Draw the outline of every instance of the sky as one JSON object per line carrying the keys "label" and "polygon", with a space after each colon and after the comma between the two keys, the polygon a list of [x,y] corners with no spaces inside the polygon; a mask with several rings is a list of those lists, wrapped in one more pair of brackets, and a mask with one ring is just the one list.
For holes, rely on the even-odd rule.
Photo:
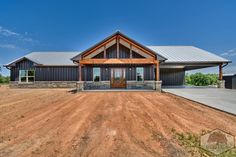
{"label": "sky", "polygon": [[[86,49],[118,30],[144,45],[189,45],[198,47],[221,56],[233,62],[224,68],[224,73],[236,73],[236,0],[137,0],[43,0],[37,1],[27,0],[0,0],[0,66],[33,51],[82,51]],[[218,72],[216,68],[209,68],[202,70],[197,70],[197,72],[211,73]],[[2,75],[9,75],[9,70],[2,68]]]}

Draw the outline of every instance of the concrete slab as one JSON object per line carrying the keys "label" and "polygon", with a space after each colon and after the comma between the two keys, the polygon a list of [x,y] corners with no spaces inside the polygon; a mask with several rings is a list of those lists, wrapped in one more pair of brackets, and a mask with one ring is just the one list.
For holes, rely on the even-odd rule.
{"label": "concrete slab", "polygon": [[188,99],[204,104],[211,107],[236,115],[236,90],[225,89],[213,88],[178,88],[173,87],[169,88],[164,88],[163,91],[171,93]]}

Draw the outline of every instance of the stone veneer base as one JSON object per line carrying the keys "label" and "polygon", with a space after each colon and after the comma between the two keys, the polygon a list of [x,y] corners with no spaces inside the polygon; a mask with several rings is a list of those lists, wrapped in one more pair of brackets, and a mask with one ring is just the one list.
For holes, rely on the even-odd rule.
{"label": "stone veneer base", "polygon": [[20,83],[17,81],[11,81],[10,83],[10,87],[13,88],[76,88],[76,82],[78,81],[36,81],[33,83]]}

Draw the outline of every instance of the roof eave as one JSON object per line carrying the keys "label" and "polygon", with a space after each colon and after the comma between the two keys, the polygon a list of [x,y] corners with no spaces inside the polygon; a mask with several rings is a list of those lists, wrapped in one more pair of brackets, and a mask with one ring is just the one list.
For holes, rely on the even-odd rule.
{"label": "roof eave", "polygon": [[13,65],[11,64],[14,64],[23,60],[26,59],[36,64],[40,65],[40,63],[34,61],[25,56],[21,57],[7,64],[3,65],[5,67],[12,67]]}

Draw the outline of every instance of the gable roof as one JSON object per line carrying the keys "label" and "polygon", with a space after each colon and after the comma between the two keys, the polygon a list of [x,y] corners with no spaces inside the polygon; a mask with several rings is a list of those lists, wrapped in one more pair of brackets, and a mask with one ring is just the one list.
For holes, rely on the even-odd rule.
{"label": "gable roof", "polygon": [[167,58],[168,59],[164,62],[167,63],[209,63],[227,63],[232,62],[224,58],[207,51],[204,50],[193,46],[146,46],[149,48]]}
{"label": "gable roof", "polygon": [[[164,63],[195,63],[227,63],[232,62],[214,54],[196,47],[192,46],[147,46],[148,48],[153,50],[153,51],[157,52],[166,58],[167,58]],[[39,65],[60,66],[70,66],[77,65],[70,60],[80,53],[80,52],[76,51],[78,52],[33,52],[17,59],[5,65],[6,66],[13,66],[13,64],[20,61],[24,59],[27,59]]]}
{"label": "gable roof", "polygon": [[36,64],[41,65],[58,66],[66,66],[77,65],[71,61],[71,58],[78,54],[80,52],[32,52],[9,63],[4,66],[10,66],[24,59],[27,59],[35,63]]}
{"label": "gable roof", "polygon": [[90,51],[94,49],[100,45],[101,45],[107,41],[108,41],[116,36],[118,36],[118,35],[125,38],[130,41],[136,45],[137,45],[142,48],[149,52],[158,57],[158,61],[159,60],[163,61],[167,59],[168,58],[166,58],[163,56],[145,46],[130,38],[119,31],[118,31],[113,34],[104,39],[91,47],[84,51],[72,58],[73,61],[79,60],[80,57]]}

